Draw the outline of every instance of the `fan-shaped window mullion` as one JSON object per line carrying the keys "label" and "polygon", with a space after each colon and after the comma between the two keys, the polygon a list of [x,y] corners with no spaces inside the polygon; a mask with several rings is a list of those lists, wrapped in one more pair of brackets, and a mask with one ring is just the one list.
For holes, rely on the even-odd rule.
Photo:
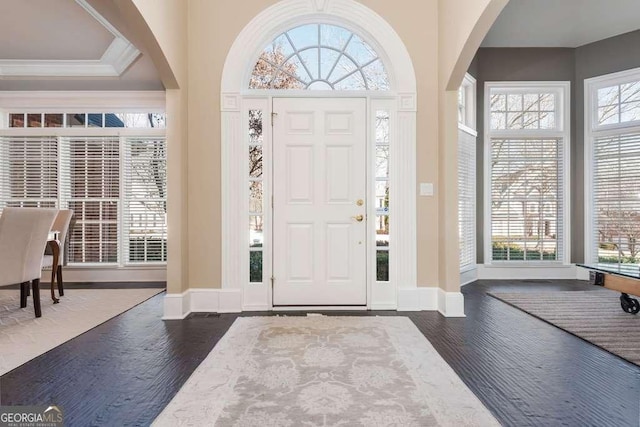
{"label": "fan-shaped window mullion", "polygon": [[284,33],[290,43],[294,49],[295,54],[307,73],[309,77],[309,80],[312,81],[314,80],[313,76],[309,70],[305,62],[302,58],[299,53],[299,51],[296,46],[291,39],[288,33]]}
{"label": "fan-shaped window mullion", "polygon": [[[376,73],[365,72],[364,68],[380,60],[375,50],[358,36],[358,44],[350,46],[356,34],[343,28],[326,24],[318,24],[314,26],[301,26],[280,34],[275,40],[281,39],[281,43],[288,43],[293,51],[285,50],[288,54],[285,58],[282,51],[274,55],[267,48],[258,60],[263,61],[275,70],[274,75],[268,80],[268,84],[257,87],[253,86],[253,82],[265,81],[268,76],[259,75],[260,70],[254,66],[254,74],[251,79],[250,88],[255,89],[263,88],[280,89],[300,89],[302,85],[306,89],[318,89],[327,88],[345,90],[388,90],[388,82],[384,66],[381,61],[376,67]],[[375,56],[361,65],[355,58],[362,58],[364,52],[353,49],[365,49],[366,56]],[[334,33],[322,40],[323,28],[333,28]],[[336,78],[332,78],[340,65],[340,71],[346,73]],[[318,69],[316,78],[309,67]],[[296,48],[297,44],[304,45],[302,49]],[[317,52],[305,52],[316,48]],[[279,76],[286,76],[284,82]],[[285,82],[287,78],[291,79],[289,84]],[[269,60],[271,54],[274,60]],[[317,64],[312,63],[317,59]],[[344,82],[338,87],[339,82]]]}

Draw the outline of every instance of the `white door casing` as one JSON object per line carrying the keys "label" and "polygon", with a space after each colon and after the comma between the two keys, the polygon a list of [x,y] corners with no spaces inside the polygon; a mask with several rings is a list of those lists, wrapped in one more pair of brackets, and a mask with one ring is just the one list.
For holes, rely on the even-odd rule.
{"label": "white door casing", "polygon": [[[426,307],[417,288],[416,219],[416,78],[412,62],[407,50],[397,33],[383,18],[359,2],[352,0],[282,0],[258,13],[236,37],[225,62],[221,84],[222,170],[222,281],[220,290],[211,289],[204,301],[205,292],[199,294],[198,311],[215,311],[270,310],[272,306],[271,284],[268,280],[271,267],[270,250],[265,252],[265,283],[249,283],[247,242],[248,234],[246,217],[247,207],[246,168],[247,110],[256,108],[270,114],[271,98],[280,96],[311,97],[345,97],[345,92],[303,94],[269,90],[261,91],[248,89],[249,79],[257,58],[266,44],[283,31],[304,23],[323,22],[342,26],[357,33],[375,49],[382,60],[389,76],[391,91],[370,91],[348,94],[349,97],[365,97],[369,104],[369,132],[373,132],[371,115],[380,107],[391,114],[390,179],[391,187],[398,190],[392,197],[393,213],[390,218],[391,239],[390,248],[389,283],[378,283],[370,272],[367,307],[373,309],[419,310]],[[179,296],[173,296],[183,305],[174,311],[188,312],[191,305]],[[368,260],[375,260],[375,249],[369,244]],[[270,223],[270,203],[265,209],[265,223]],[[265,197],[271,197],[270,183],[265,182]],[[369,153],[368,165],[370,169],[375,162]],[[371,220],[368,226],[370,235],[375,232]],[[270,143],[271,134],[265,136],[266,149]],[[375,209],[369,204],[369,215],[375,215]],[[264,234],[267,243],[271,237],[268,229]],[[265,166],[265,173],[269,175],[270,161]],[[373,187],[369,181],[369,195],[373,194]]]}
{"label": "white door casing", "polygon": [[366,100],[362,98],[273,98],[273,145],[273,306],[286,305],[367,305],[366,226]]}

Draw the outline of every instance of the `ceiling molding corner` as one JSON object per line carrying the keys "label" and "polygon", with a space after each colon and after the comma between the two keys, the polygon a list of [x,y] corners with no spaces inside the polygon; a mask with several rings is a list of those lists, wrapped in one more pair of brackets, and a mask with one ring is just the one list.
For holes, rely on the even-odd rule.
{"label": "ceiling molding corner", "polygon": [[53,77],[57,78],[72,77],[118,77],[137,59],[141,52],[85,0],[74,0],[79,5],[113,35],[114,39],[99,60],[0,60],[0,78],[22,78],[26,77],[41,78]]}

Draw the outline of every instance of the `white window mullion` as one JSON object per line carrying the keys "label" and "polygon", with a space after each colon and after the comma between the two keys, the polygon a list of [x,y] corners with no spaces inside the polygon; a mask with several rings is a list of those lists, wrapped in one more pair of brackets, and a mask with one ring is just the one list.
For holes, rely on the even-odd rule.
{"label": "white window mullion", "polygon": [[[120,241],[118,245],[118,257],[120,266],[124,266],[128,260],[129,246],[129,231],[125,219],[125,215],[127,215],[126,185],[125,181],[127,173],[131,167],[130,160],[128,156],[129,153],[125,145],[127,140],[121,135],[119,139],[120,160],[119,189],[120,201],[118,207],[118,220],[119,232],[118,234]],[[127,258],[125,260],[125,254],[127,254]]]}
{"label": "white window mullion", "polygon": [[486,165],[485,212],[486,229],[485,260],[491,264],[521,263],[529,265],[555,263],[564,264],[569,262],[568,224],[569,142],[569,82],[511,82],[507,83],[486,83],[485,126]]}

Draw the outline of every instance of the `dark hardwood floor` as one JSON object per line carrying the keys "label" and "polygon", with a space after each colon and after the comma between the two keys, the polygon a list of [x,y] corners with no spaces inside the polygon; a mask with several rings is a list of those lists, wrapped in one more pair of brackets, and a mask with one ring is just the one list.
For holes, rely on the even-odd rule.
{"label": "dark hardwood floor", "polygon": [[[487,295],[487,291],[591,290],[590,286],[574,281],[480,281],[464,287],[466,319],[446,319],[437,313],[355,312],[326,313],[337,315],[406,315],[410,318],[469,387],[505,426],[640,426],[640,368]],[[0,377],[0,401],[1,405],[58,404],[64,409],[67,426],[112,426],[149,425],[239,315],[194,314],[183,321],[161,321],[163,293]],[[269,315],[273,313],[244,313],[242,315]]]}

